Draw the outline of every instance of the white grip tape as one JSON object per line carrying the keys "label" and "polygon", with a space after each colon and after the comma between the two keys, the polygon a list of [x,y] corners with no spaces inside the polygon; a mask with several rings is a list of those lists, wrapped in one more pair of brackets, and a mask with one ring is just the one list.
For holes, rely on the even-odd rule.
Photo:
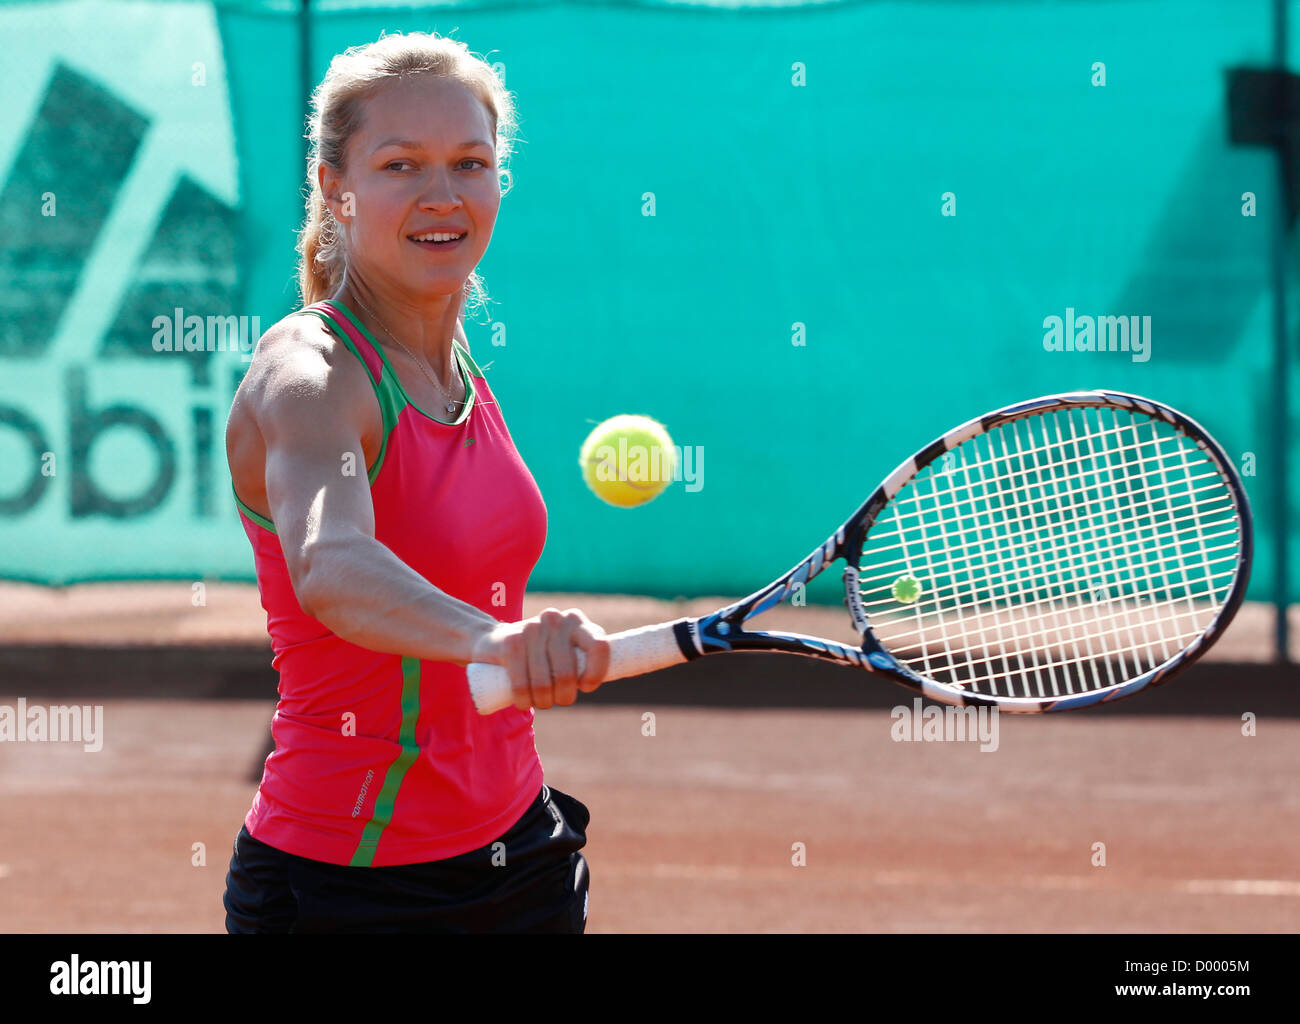
{"label": "white grip tape", "polygon": [[[687,661],[677,643],[674,633],[674,623],[664,623],[629,630],[607,636],[610,658],[609,668],[603,681],[629,677],[669,667]],[[471,696],[479,714],[488,715],[513,705],[513,695],[510,680],[504,667],[495,664],[473,663],[466,668]],[[585,668],[584,651],[576,650],[579,673]]]}

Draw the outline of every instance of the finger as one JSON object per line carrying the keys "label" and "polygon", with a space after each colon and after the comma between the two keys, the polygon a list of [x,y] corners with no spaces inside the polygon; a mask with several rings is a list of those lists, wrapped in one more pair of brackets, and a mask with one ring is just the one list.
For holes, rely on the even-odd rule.
{"label": "finger", "polygon": [[524,712],[531,708],[531,693],[529,682],[526,641],[522,634],[514,634],[507,637],[503,644],[503,658],[502,663],[506,670],[511,684],[512,698],[515,707]]}
{"label": "finger", "polygon": [[562,613],[567,617],[572,617],[576,618],[579,624],[586,625],[594,625],[582,610],[578,608],[568,608]]}
{"label": "finger", "polygon": [[599,638],[605,636],[605,631],[601,626],[589,619],[581,609],[572,608],[566,610],[563,614],[567,617],[576,617],[579,626],[584,628],[594,636]]}
{"label": "finger", "polygon": [[538,622],[532,622],[525,628],[524,633],[527,643],[527,653],[529,680],[533,706],[541,711],[550,708],[554,702],[552,675],[547,648],[547,640],[545,631]]}
{"label": "finger", "polygon": [[552,674],[555,703],[564,706],[572,705],[576,701],[578,690],[578,669],[576,652],[572,638],[574,630],[580,625],[577,617],[566,614],[561,617],[558,625],[551,631],[548,644],[548,653]]}
{"label": "finger", "polygon": [[597,636],[590,629],[577,629],[573,635],[573,644],[583,652],[585,657],[585,667],[578,680],[578,689],[584,692],[591,692],[598,688],[605,679],[609,669],[610,655],[609,643],[604,637],[602,629]]}

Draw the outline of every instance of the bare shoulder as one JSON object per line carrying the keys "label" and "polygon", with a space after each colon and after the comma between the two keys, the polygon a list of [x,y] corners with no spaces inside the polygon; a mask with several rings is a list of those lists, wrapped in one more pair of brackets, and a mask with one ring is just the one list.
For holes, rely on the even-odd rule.
{"label": "bare shoulder", "polygon": [[275,457],[305,464],[314,459],[337,461],[339,451],[356,450],[358,441],[365,466],[375,461],[382,444],[382,419],[369,379],[362,365],[317,316],[291,315],[275,323],[259,340],[250,365],[234,397],[226,429],[227,458],[237,495],[255,512],[273,519],[266,487],[268,465]]}
{"label": "bare shoulder", "polygon": [[319,318],[311,315],[290,315],[280,320],[264,333],[256,346],[250,366],[239,389],[263,400],[285,394],[295,394],[305,397],[326,388],[330,382],[331,371],[343,365],[342,357],[347,352]]}
{"label": "bare shoulder", "polygon": [[331,419],[364,425],[365,411],[375,404],[365,371],[359,362],[317,316],[290,315],[277,322],[259,340],[249,368],[236,394],[235,405],[265,431],[277,421],[319,417],[324,410],[331,413]]}

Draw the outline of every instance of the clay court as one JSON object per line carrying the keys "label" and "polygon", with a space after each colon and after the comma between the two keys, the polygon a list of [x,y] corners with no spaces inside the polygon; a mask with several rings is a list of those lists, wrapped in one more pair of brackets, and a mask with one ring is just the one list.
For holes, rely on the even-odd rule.
{"label": "clay court", "polygon": [[[911,693],[861,673],[779,655],[724,658],[614,684],[576,706],[539,713],[536,729],[547,780],[590,806],[591,932],[1292,932],[1300,930],[1300,799],[1293,784],[1300,733],[1294,675],[1258,661],[1268,634],[1267,610],[1247,607],[1207,663],[1160,690],[1102,711],[1050,716],[1001,716],[996,750],[981,751],[979,742],[896,742],[890,707],[911,705]],[[74,743],[0,743],[1,932],[218,932],[224,929],[221,897],[230,846],[255,789],[250,773],[263,755],[275,686],[254,587],[213,585],[196,608],[188,585],[3,587],[4,703],[98,703],[104,706],[104,749],[90,754]],[[538,594],[530,608],[579,603],[612,631],[710,604]],[[843,614],[821,608],[773,612],[772,622],[834,636]],[[1242,735],[1246,712],[1256,714],[1255,736]],[[654,713],[654,736],[642,735],[646,713]],[[1098,843],[1104,844],[1105,867],[1092,864]]]}

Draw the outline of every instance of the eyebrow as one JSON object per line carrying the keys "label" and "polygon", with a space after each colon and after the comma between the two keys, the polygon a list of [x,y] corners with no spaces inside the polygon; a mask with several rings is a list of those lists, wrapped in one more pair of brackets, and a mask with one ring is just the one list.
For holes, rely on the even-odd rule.
{"label": "eyebrow", "polygon": [[[391,138],[383,141],[376,147],[376,151],[388,147],[393,147],[418,150],[423,148],[422,144],[412,140],[397,138]],[[464,150],[480,147],[492,148],[492,144],[485,140],[477,139],[460,143],[455,149]]]}

